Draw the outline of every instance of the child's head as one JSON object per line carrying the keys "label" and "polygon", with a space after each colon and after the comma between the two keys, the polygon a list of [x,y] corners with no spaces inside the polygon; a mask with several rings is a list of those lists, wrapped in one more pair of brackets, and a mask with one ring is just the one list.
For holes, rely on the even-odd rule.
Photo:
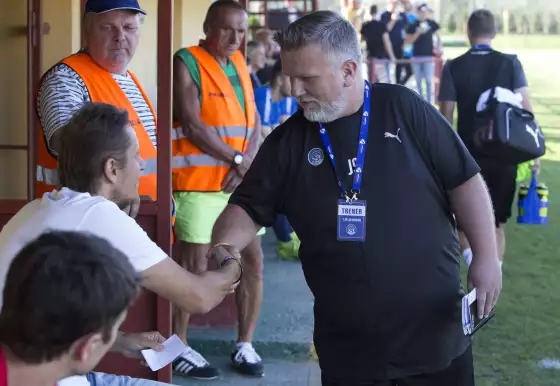
{"label": "child's head", "polygon": [[126,317],[126,311],[138,294],[138,278],[127,257],[103,239],[89,234],[74,232],[51,232],[43,235],[31,242],[18,253],[11,264],[5,280],[2,309],[0,315],[0,343],[22,362],[32,364],[59,361],[67,375],[82,374],[92,370],[98,363],[115,341],[118,329]]}

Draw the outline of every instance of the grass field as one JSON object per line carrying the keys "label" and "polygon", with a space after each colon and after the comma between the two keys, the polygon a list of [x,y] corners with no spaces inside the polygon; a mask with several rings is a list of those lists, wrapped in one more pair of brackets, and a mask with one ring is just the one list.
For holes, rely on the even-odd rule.
{"label": "grass field", "polygon": [[[503,273],[504,286],[494,320],[477,334],[474,344],[477,373],[477,386],[547,386],[560,385],[560,370],[544,369],[539,366],[539,361],[546,358],[560,359],[560,199],[560,107],[560,75],[557,71],[560,63],[560,37],[540,36],[521,37],[514,36],[498,38],[495,42],[494,47],[505,52],[518,54],[526,73],[536,116],[547,138],[547,153],[543,160],[539,180],[547,184],[550,191],[549,226],[524,226],[515,224],[515,217],[510,223],[507,232],[508,243]],[[446,57],[454,57],[466,49],[451,48],[446,50]]]}

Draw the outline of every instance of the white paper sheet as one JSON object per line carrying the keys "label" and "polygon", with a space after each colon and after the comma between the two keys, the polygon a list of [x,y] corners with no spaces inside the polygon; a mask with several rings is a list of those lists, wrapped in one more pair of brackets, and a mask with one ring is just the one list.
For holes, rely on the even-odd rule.
{"label": "white paper sheet", "polygon": [[164,367],[170,363],[174,360],[187,349],[184,343],[179,339],[177,335],[173,335],[163,343],[164,349],[163,351],[155,351],[151,349],[142,350],[141,352],[152,371],[156,371]]}

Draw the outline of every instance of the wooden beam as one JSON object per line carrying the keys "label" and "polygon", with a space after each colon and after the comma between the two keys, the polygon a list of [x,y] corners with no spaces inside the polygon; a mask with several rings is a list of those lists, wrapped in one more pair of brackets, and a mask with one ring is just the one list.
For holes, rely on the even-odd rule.
{"label": "wooden beam", "polygon": [[42,52],[43,30],[42,5],[42,0],[28,0],[27,27],[27,110],[27,199],[30,201],[35,198],[36,158],[37,131],[39,127],[39,120],[36,112],[35,103],[36,89],[42,75]]}
{"label": "wooden beam", "polygon": [[[172,117],[172,79],[173,35],[173,0],[158,0],[157,41],[157,172],[157,219],[156,242],[164,252],[171,256],[171,214],[172,206],[171,199],[172,195],[171,182],[171,139]],[[168,300],[158,297],[157,302],[157,329],[164,336],[170,336],[172,331],[171,326],[171,305]],[[157,378],[159,382],[171,383],[171,367],[167,366],[158,372]]]}

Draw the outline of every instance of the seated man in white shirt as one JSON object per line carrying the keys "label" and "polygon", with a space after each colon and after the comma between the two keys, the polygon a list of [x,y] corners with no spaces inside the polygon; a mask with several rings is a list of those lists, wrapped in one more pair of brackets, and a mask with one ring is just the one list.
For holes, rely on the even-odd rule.
{"label": "seated man in white shirt", "polygon": [[127,310],[139,293],[138,276],[126,256],[102,238],[80,232],[66,232],[54,231],[42,235],[22,248],[13,260],[6,276],[0,316],[0,386],[53,386],[62,378],[91,371],[122,335],[118,333],[118,329],[126,317]]}
{"label": "seated man in white shirt", "polygon": [[[143,163],[138,154],[138,142],[133,130],[129,125],[128,113],[111,105],[90,102],[84,106],[60,132],[60,150],[58,161],[61,189],[45,194],[42,199],[32,201],[19,211],[4,227],[0,234],[0,290],[3,289],[6,273],[13,258],[26,244],[48,230],[70,230],[87,232],[106,239],[129,258],[130,262],[139,274],[141,286],[173,302],[176,306],[189,313],[206,313],[220,303],[227,294],[233,291],[240,279],[242,272],[239,256],[209,256],[219,266],[218,270],[195,275],[183,269],[164,253],[135,221],[121,210],[138,198],[138,181]],[[96,373],[95,378],[97,386],[115,381]]]}

